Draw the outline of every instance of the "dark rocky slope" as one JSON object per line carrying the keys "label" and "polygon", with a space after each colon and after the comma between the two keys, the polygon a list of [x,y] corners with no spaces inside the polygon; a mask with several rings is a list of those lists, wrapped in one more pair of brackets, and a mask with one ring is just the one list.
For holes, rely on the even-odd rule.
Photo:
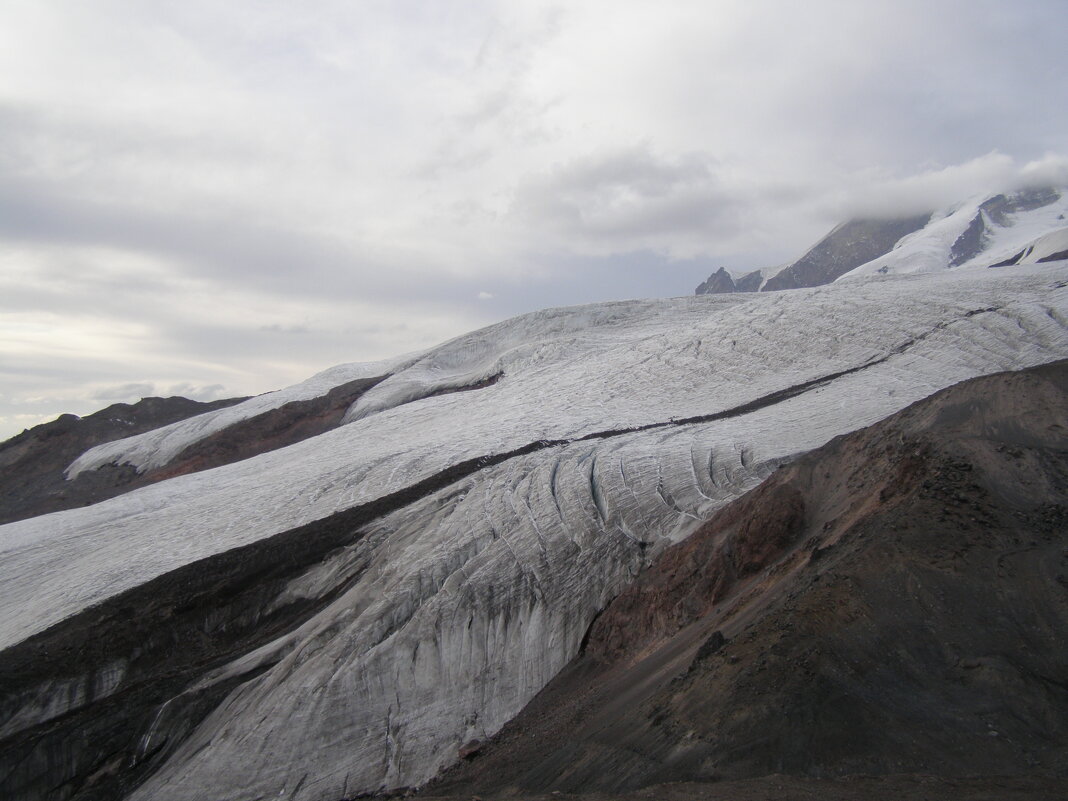
{"label": "dark rocky slope", "polygon": [[930,221],[930,213],[905,218],[853,220],[838,226],[798,260],[768,280],[761,291],[770,291],[817,286],[829,283],[859,266],[888,253],[901,238],[922,228]]}
{"label": "dark rocky slope", "polygon": [[[672,781],[718,782],[710,797],[765,798],[752,777],[779,774],[825,779],[821,790],[827,798],[876,798],[902,783],[901,797],[939,797],[1051,797],[1068,785],[1068,532],[1068,361],[1016,373],[998,374],[957,385],[864,430],[837,439],[780,470],[756,490],[720,511],[691,538],[669,550],[593,623],[583,653],[490,743],[467,748],[467,759],[425,791],[429,794],[591,793],[598,798]],[[937,774],[938,780],[877,779],[866,790],[831,777],[861,775]],[[1016,787],[955,779],[973,774],[1029,777]],[[807,785],[799,779],[784,779],[799,798]]]}
{"label": "dark rocky slope", "polygon": [[731,293],[740,291],[731,275],[727,272],[725,268],[721,267],[697,287],[695,294],[714,294]]}
{"label": "dark rocky slope", "polygon": [[67,466],[83,452],[99,444],[142,433],[200,414],[236,404],[245,398],[236,398],[203,403],[180,397],[149,397],[132,404],[118,403],[82,418],[67,413],[53,421],[36,426],[0,444],[0,524],[85,504],[89,495],[80,489],[73,491],[63,474]]}

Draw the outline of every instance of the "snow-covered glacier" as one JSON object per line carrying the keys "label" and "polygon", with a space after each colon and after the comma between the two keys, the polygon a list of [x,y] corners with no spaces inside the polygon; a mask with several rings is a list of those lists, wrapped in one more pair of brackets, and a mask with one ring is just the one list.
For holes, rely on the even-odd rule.
{"label": "snow-covered glacier", "polygon": [[[110,775],[134,770],[137,799],[336,799],[374,790],[421,784],[455,759],[461,745],[494,734],[576,654],[593,617],[665,545],[685,537],[703,518],[765,477],[777,464],[966,378],[1068,358],[1068,262],[1060,261],[998,269],[868,277],[806,290],[612,303],[535,312],[483,329],[387,367],[389,376],[357,400],[340,429],[242,462],[165,481],[98,504],[0,527],[0,647],[56,666],[23,680],[0,704],[0,738],[130,698],[142,699]],[[217,606],[195,611],[203,656],[157,681],[145,662],[154,647],[169,655],[166,632],[208,580]],[[90,745],[27,747],[8,795],[25,798],[41,771],[84,772]],[[114,647],[87,646],[64,663],[49,632],[80,632],[79,620],[114,639]],[[111,444],[107,459],[167,460],[142,441]],[[123,635],[123,603],[143,612],[136,637]]]}
{"label": "snow-covered glacier", "polygon": [[935,211],[924,227],[904,237],[886,254],[856,267],[837,280],[847,280],[873,274],[931,272],[953,269],[982,269],[1014,263],[1033,263],[1063,250],[1064,237],[1068,231],[1068,188],[1047,187],[1006,194],[980,194],[963,202]]}

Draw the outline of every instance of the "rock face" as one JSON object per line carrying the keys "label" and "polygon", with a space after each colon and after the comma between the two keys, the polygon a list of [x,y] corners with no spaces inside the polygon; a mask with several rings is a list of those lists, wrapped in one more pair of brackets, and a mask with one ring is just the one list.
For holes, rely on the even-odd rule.
{"label": "rock face", "polygon": [[[997,228],[1012,227],[1016,215],[1050,206],[1061,198],[1060,192],[1051,187],[1021,190],[1010,195],[998,194],[982,202],[966,228],[954,242],[950,252],[949,266],[954,267],[970,261],[980,255],[990,243],[990,238]],[[1021,253],[994,266],[1005,266],[1018,263],[1025,254]]]}
{"label": "rock face", "polygon": [[128,487],[132,471],[123,471],[121,476],[110,476],[108,480],[87,481],[75,486],[65,481],[64,470],[77,456],[96,445],[147,431],[203,413],[237,404],[244,399],[238,398],[202,403],[180,397],[142,399],[134,404],[119,403],[82,418],[65,414],[54,421],[34,427],[0,444],[0,524],[86,504],[125,491]]}
{"label": "rock face", "polygon": [[987,200],[981,206],[982,211],[991,219],[994,224],[1001,226],[1011,225],[1013,216],[1023,212],[1033,211],[1051,205],[1061,198],[1061,192],[1055,187],[1038,187],[1021,190],[1010,195],[998,194]]}
{"label": "rock face", "polygon": [[698,295],[705,294],[712,294],[731,293],[738,290],[732,277],[722,266],[719,269],[697,287],[694,293]]}
{"label": "rock face", "polygon": [[699,285],[695,291],[696,295],[709,294],[720,294],[738,292],[754,292],[759,290],[763,280],[761,271],[757,270],[747,273],[735,281],[725,268],[721,267],[706,280]]}
{"label": "rock face", "polygon": [[1027,775],[1068,778],[1068,595],[1068,361],[982,378],[949,388],[865,430],[839,438],[781,469],[757,489],[719,511],[689,539],[669,550],[595,620],[579,657],[469,763],[461,764],[428,789],[428,794],[622,791],[667,781],[736,779],[778,773],[823,777],[851,774]]}
{"label": "rock face", "polygon": [[[1068,282],[1061,264],[851,282],[788,293],[675,298],[546,310],[498,323],[397,363],[345,412],[350,422],[296,443],[206,471],[186,473],[93,505],[0,526],[0,796],[6,799],[292,799],[327,801],[426,782],[477,741],[484,744],[579,653],[592,621],[650,562],[780,465],[844,432],[873,423],[944,386],[977,375],[1068,357]],[[208,441],[203,427],[186,422],[164,435],[138,437],[79,460],[83,472],[127,460],[149,472],[171,465],[191,443]],[[761,564],[793,544],[797,508],[781,506],[782,536],[771,550],[751,531],[725,593],[763,576]],[[713,635],[709,657],[730,650],[738,635],[724,623],[703,633],[693,649]],[[466,751],[475,766],[489,753]]]}
{"label": "rock face", "polygon": [[903,218],[884,220],[855,220],[839,225],[797,261],[769,279],[763,286],[762,292],[822,285],[831,282],[850,271],[889,252],[903,237],[924,227],[930,220],[930,213]]}
{"label": "rock face", "polygon": [[902,237],[922,228],[930,220],[930,213],[906,218],[886,220],[853,220],[836,227],[802,257],[765,280],[761,270],[752,271],[735,282],[723,267],[696,288],[695,294],[706,294],[759,291],[770,291],[818,286],[829,283],[853,269],[889,252]]}
{"label": "rock face", "polygon": [[763,282],[763,275],[761,270],[756,270],[743,275],[735,284],[735,289],[739,292],[754,292],[759,290]]}

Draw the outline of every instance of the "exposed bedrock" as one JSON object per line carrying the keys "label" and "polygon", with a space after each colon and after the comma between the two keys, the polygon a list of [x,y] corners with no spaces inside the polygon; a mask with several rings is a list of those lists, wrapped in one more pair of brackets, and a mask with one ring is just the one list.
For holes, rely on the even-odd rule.
{"label": "exposed bedrock", "polygon": [[696,288],[695,294],[712,294],[731,293],[739,291],[735,282],[730,273],[724,268],[720,267],[716,272],[712,274]]}
{"label": "exposed bedrock", "polygon": [[769,279],[762,288],[762,292],[816,286],[829,283],[855,268],[889,252],[901,238],[922,228],[929,222],[931,214],[923,214],[914,217],[882,220],[853,220],[838,226],[798,260]]}
{"label": "exposed bedrock", "polygon": [[1000,374],[957,385],[862,431],[838,439],[780,469],[760,487],[719,511],[695,535],[668,550],[596,619],[582,653],[498,736],[427,789],[426,794],[622,791],[666,781],[735,779],[777,773],[825,777],[850,774],[1039,775],[1068,778],[1068,551],[1068,361],[1016,373]]}
{"label": "exposed bedrock", "polygon": [[979,207],[997,225],[1003,226],[1012,225],[1012,215],[1034,210],[1052,204],[1060,198],[1060,191],[1054,187],[1037,187],[1018,191],[1009,195],[999,194],[989,198]]}
{"label": "exposed bedrock", "polygon": [[300,401],[292,401],[280,407],[241,421],[189,446],[167,464],[143,475],[145,484],[242,460],[316,436],[339,425],[348,407],[374,386],[384,380],[384,376],[357,379],[335,387],[321,397]]}
{"label": "exposed bedrock", "polygon": [[954,267],[967,262],[982,252],[986,244],[985,240],[986,226],[982,210],[978,210],[970,221],[967,227],[954,242],[950,250],[949,266]]}

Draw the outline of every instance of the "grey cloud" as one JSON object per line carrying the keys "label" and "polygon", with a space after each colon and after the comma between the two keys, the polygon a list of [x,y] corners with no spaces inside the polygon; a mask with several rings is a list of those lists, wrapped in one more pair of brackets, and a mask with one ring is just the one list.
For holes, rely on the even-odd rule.
{"label": "grey cloud", "polygon": [[982,193],[1010,192],[1026,187],[1068,185],[1068,158],[1051,153],[1038,160],[1022,164],[1006,154],[992,152],[967,162],[940,168],[933,168],[904,177],[864,174],[848,176],[820,192],[813,200],[840,218],[863,216],[894,216],[932,211]]}
{"label": "grey cloud", "polygon": [[223,384],[215,384],[204,386],[198,386],[187,382],[183,382],[170,386],[166,391],[169,396],[182,396],[197,401],[206,402],[218,399],[224,396],[225,388]]}
{"label": "grey cloud", "polygon": [[[11,79],[0,107],[0,256],[18,268],[0,278],[0,309],[24,315],[45,330],[57,319],[101,333],[79,342],[54,343],[54,335],[3,357],[6,395],[53,398],[87,397],[100,386],[147,379],[160,388],[178,384],[267,388],[277,375],[294,382],[327,365],[432,344],[414,341],[431,317],[442,336],[536,307],[645,295],[685,294],[718,265],[744,270],[793,259],[840,219],[859,214],[894,214],[953,202],[963,194],[1025,182],[1068,182],[1064,158],[1068,61],[1060,56],[1068,12],[1063,0],[839,3],[741,0],[647,8],[630,2],[569,4],[560,11],[517,0],[443,6],[320,4],[272,11],[239,0],[207,15],[199,4],[142,4],[111,15],[35,4],[11,8],[3,21],[15,45],[0,56]],[[211,318],[188,304],[206,292],[221,313]],[[131,44],[119,59],[107,48],[120,39]],[[352,308],[376,307],[368,320],[348,311]],[[26,24],[30,9],[51,24]]]}
{"label": "grey cloud", "polygon": [[123,401],[154,396],[156,392],[155,385],[150,383],[127,383],[122,385],[107,387],[99,390],[91,394],[92,399],[103,401]]}
{"label": "grey cloud", "polygon": [[518,224],[548,229],[559,235],[587,240],[610,241],[621,251],[643,243],[645,238],[684,233],[706,235],[735,231],[745,198],[724,186],[715,173],[715,161],[705,154],[691,153],[672,158],[656,155],[646,146],[577,160],[542,176],[535,177],[519,187],[511,213]]}
{"label": "grey cloud", "polygon": [[276,323],[268,325],[260,326],[258,330],[267,333],[274,333],[290,335],[295,335],[307,334],[311,331],[308,326],[302,324],[286,325]]}

